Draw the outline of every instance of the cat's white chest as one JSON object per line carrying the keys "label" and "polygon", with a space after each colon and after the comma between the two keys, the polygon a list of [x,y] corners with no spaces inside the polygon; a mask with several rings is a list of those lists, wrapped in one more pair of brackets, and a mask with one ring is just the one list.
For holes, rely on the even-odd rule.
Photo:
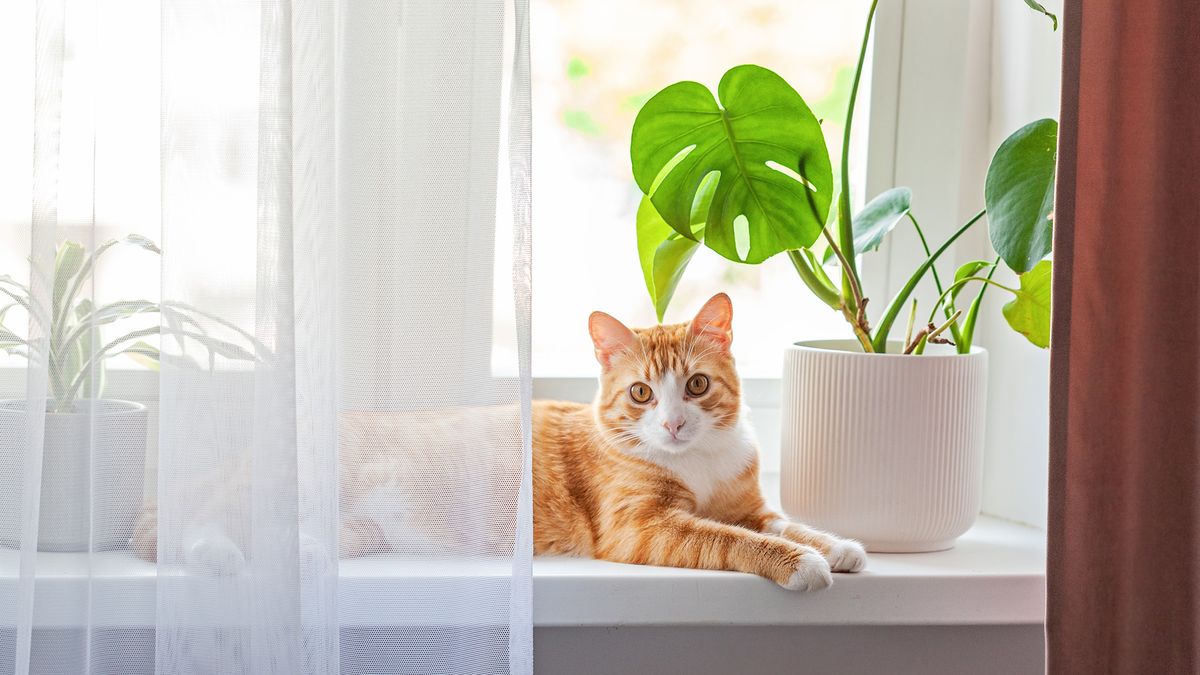
{"label": "cat's white chest", "polygon": [[680,453],[671,453],[650,450],[637,453],[639,457],[646,459],[670,471],[695,494],[699,507],[705,505],[722,485],[740,476],[757,455],[757,443],[750,424],[745,415],[734,429],[709,432],[693,446]]}

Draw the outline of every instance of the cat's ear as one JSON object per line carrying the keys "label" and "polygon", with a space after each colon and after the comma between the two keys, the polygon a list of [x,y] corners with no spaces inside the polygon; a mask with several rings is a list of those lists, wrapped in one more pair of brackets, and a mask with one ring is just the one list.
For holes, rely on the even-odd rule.
{"label": "cat's ear", "polygon": [[724,293],[718,293],[705,303],[690,324],[690,330],[692,334],[708,339],[728,351],[732,341],[732,304],[730,298]]}
{"label": "cat's ear", "polygon": [[637,337],[632,331],[619,321],[606,313],[596,311],[589,316],[589,331],[594,344],[596,358],[603,367],[609,367],[612,357],[634,346],[637,342]]}

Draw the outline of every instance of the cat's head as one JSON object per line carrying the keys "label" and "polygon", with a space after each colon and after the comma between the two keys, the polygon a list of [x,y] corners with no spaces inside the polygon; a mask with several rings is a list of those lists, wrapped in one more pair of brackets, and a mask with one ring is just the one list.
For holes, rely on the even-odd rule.
{"label": "cat's head", "polygon": [[737,424],[741,401],[740,384],[730,350],[732,339],[732,305],[727,295],[721,293],[710,299],[690,322],[631,330],[616,319],[602,312],[594,312],[589,319],[589,329],[602,370],[596,408],[598,421],[611,439],[621,444],[640,445],[672,453],[684,452],[713,431],[732,428]]}

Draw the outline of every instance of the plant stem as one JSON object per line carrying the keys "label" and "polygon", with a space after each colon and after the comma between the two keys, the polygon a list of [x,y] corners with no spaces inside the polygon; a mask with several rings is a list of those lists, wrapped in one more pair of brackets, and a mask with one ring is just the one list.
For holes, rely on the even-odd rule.
{"label": "plant stem", "polygon": [[967,231],[986,214],[986,208],[975,215],[954,233],[917,269],[897,295],[893,299],[876,328],[876,332],[873,342],[876,351],[882,353],[886,351],[886,345],[888,334],[902,307],[924,275],[937,259],[942,254],[963,234]]}
{"label": "plant stem", "polygon": [[[988,284],[983,284],[969,308],[961,330],[962,339],[959,343],[959,353],[969,353],[973,341],[973,332],[984,295],[988,288]],[[1001,259],[998,255],[993,262],[990,270],[986,279],[990,281],[998,268]]]}
{"label": "plant stem", "polygon": [[[849,282],[850,298],[841,297],[843,315],[850,324],[866,353],[872,353],[874,349],[870,337],[870,326],[866,314],[867,299],[863,297],[858,279],[856,274],[843,275],[843,280]],[[823,228],[822,232],[835,255],[838,259],[844,271],[849,263],[829,232]]]}
{"label": "plant stem", "polygon": [[931,341],[955,323],[963,314],[962,310],[957,310],[947,321],[930,332],[926,337],[926,341]]}
{"label": "plant stem", "polygon": [[866,353],[871,353],[873,349],[868,328],[864,328],[866,319],[860,320],[861,310],[857,313],[850,310],[843,298],[836,289],[814,271],[809,262],[800,250],[789,250],[788,255],[801,279],[818,298],[835,310],[841,312],[851,326],[853,331]]}
{"label": "plant stem", "polygon": [[855,335],[859,341],[865,353],[874,353],[875,350],[868,330],[863,328],[863,326],[857,319],[857,314],[844,305],[841,308],[843,315],[850,324]]}
{"label": "plant stem", "polygon": [[906,342],[902,353],[904,354],[921,353],[916,351],[923,343],[929,331],[929,327],[922,327],[917,333],[915,337],[911,340]]}
{"label": "plant stem", "polygon": [[916,346],[912,353],[916,355],[923,355],[926,347],[928,343],[928,335],[922,337]]}
{"label": "plant stem", "polygon": [[788,250],[788,256],[801,279],[817,298],[835,310],[839,310],[842,304],[841,297],[835,288],[824,281],[810,266],[808,261],[799,250]]}
{"label": "plant stem", "polygon": [[936,315],[936,310],[941,304],[954,290],[963,286],[969,282],[976,281],[984,284],[998,287],[1016,295],[1018,292],[1017,290],[1003,285],[984,277],[970,276],[957,281],[948,288],[937,300],[934,307],[929,316],[929,320],[931,323]]}
{"label": "plant stem", "polygon": [[[863,315],[862,320],[865,325],[864,307],[865,303],[856,273],[844,276],[849,282],[851,301],[847,303],[852,311],[859,315]],[[849,261],[835,242],[833,238],[826,229],[822,229],[822,232],[844,271],[850,265]]]}
{"label": "plant stem", "polygon": [[915,339],[906,342],[903,354],[922,354],[926,345],[951,326],[963,315],[962,310],[957,310],[945,323],[934,328],[934,324],[930,323],[919,331]]}
{"label": "plant stem", "polygon": [[911,305],[910,315],[908,319],[905,333],[904,344],[906,345],[910,343],[912,338],[914,324],[917,311],[918,304],[916,299],[914,299]]}
{"label": "plant stem", "polygon": [[159,325],[135,331],[106,344],[84,361],[69,385],[64,396],[59,400],[73,401],[78,393],[92,367],[107,358],[113,348],[125,342],[143,337],[159,334],[160,329]]}
{"label": "plant stem", "polygon": [[[924,252],[927,258],[932,254],[922,229],[917,220],[910,210],[907,214],[908,218],[912,223],[921,243]],[[945,293],[937,269],[936,264],[930,268],[937,291],[940,295]],[[951,326],[951,330],[956,343],[960,341],[961,337],[957,324]],[[945,309],[945,314],[948,318],[952,311],[952,307],[946,305]],[[937,306],[935,303],[935,310]]]}
{"label": "plant stem", "polygon": [[[858,281],[854,259],[856,254],[853,241],[853,228],[850,210],[850,193],[848,161],[854,111],[874,16],[879,0],[872,0],[868,14],[862,42],[850,93],[844,126],[841,162],[841,188],[838,205],[838,224],[841,246],[846,255],[842,266],[844,294],[847,294]],[[853,304],[849,310],[857,314],[859,307]],[[857,302],[857,296],[851,296],[851,302]]]}
{"label": "plant stem", "polygon": [[[912,223],[921,243],[924,252],[927,258],[931,255],[931,250],[927,244],[927,240],[920,225],[915,217],[910,210],[906,215]],[[936,266],[930,269],[937,289],[940,294],[944,292]]]}

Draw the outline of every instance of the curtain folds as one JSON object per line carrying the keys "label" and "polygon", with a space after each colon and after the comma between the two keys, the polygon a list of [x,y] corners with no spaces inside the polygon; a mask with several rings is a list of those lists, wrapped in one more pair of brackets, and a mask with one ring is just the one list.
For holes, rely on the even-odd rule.
{"label": "curtain folds", "polygon": [[530,364],[530,117],[528,0],[457,2],[376,0],[142,1],[40,0],[0,9],[6,100],[21,104],[5,119],[0,173],[12,188],[0,193],[0,356],[0,673],[532,673]]}
{"label": "curtain folds", "polygon": [[1184,0],[1151,0],[1139,3],[1067,1],[1064,16],[1064,68],[1055,227],[1054,317],[1052,363],[1047,645],[1050,673],[1179,673],[1200,671],[1200,361],[1200,329],[1195,310],[1200,303],[1200,222],[1192,205],[1200,164],[1200,120],[1193,101],[1200,86],[1200,56],[1194,44],[1200,25],[1200,6]]}

